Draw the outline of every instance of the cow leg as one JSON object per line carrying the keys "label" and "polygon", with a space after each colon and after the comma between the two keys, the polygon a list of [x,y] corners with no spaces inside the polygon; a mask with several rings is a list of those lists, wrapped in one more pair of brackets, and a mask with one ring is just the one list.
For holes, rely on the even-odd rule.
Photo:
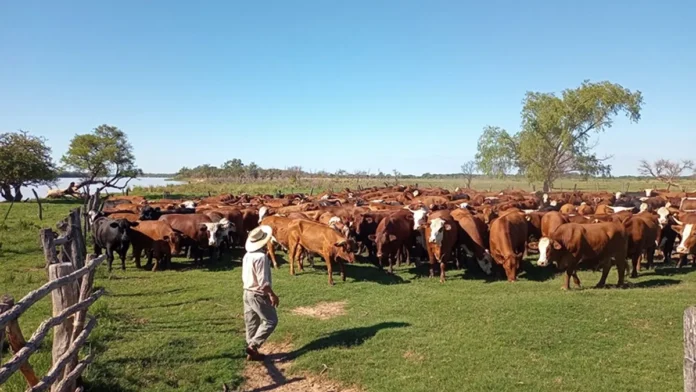
{"label": "cow leg", "polygon": [[333,274],[331,258],[329,257],[324,257],[325,261],[326,261],[328,276],[328,281],[329,285],[333,286],[334,284],[333,278],[332,274]]}
{"label": "cow leg", "polygon": [[[606,283],[606,280],[610,271],[611,265],[611,261],[609,260],[604,260],[603,269],[602,274],[600,280],[595,287],[596,288],[601,288],[605,287]],[[618,259],[617,262],[617,268],[619,264],[619,263]],[[624,260],[624,264],[625,266],[625,262]]]}
{"label": "cow leg", "polygon": [[98,256],[100,256],[102,253],[102,248],[98,245],[97,245],[95,241],[94,249],[94,253]]}
{"label": "cow leg", "polygon": [[572,269],[571,271],[570,267],[564,272],[566,272],[564,276],[564,283],[562,287],[562,290],[570,290],[570,278],[573,274]]}
{"label": "cow leg", "polygon": [[429,278],[433,278],[434,276],[434,269],[435,261],[433,256],[429,256]]}
{"label": "cow leg", "polygon": [[[152,265],[152,262],[154,254],[155,253],[153,249],[149,249],[147,253],[147,262],[146,267],[148,267]],[[137,267],[140,268],[140,266],[138,263]]]}
{"label": "cow leg", "polygon": [[572,275],[572,276],[574,283],[579,289],[582,288],[580,280],[577,274],[577,271],[573,270]]}
{"label": "cow leg", "polygon": [[107,246],[106,251],[106,253],[108,265],[108,271],[111,272],[112,270],[112,266],[114,259],[113,251],[109,248]]}
{"label": "cow leg", "polygon": [[341,272],[340,272],[342,280],[344,283],[346,280],[346,276],[344,267],[344,263],[342,260],[338,260],[338,259],[336,260],[339,265],[340,269]]}
{"label": "cow leg", "polygon": [[635,278],[639,277],[637,271],[640,270],[641,265],[640,262],[641,255],[640,254],[636,254],[632,256],[632,267],[631,278]]}
{"label": "cow leg", "polygon": [[137,268],[141,268],[141,256],[142,248],[139,246],[133,245],[133,249],[132,251],[133,257],[135,261],[135,264]]}
{"label": "cow leg", "polygon": [[445,283],[445,275],[446,263],[443,261],[442,261],[438,264],[440,264],[440,283]]}
{"label": "cow leg", "polygon": [[119,253],[119,255],[121,262],[122,270],[124,271],[126,270],[126,266],[125,262],[127,254],[127,247]]}
{"label": "cow leg", "polygon": [[288,254],[290,258],[290,273],[291,275],[295,275],[295,268],[294,270],[295,261],[297,257],[297,251],[298,245],[297,243],[293,243],[293,241],[289,241],[289,250]]}
{"label": "cow leg", "polygon": [[681,268],[684,264],[688,264],[687,255],[685,254],[681,254],[683,255],[680,255],[679,261],[676,267],[679,268]]}
{"label": "cow leg", "polygon": [[655,255],[655,250],[657,250],[653,247],[652,247],[647,250],[647,263],[648,263],[647,267],[649,270],[653,268],[653,264]]}
{"label": "cow leg", "polygon": [[278,269],[278,265],[276,260],[276,256],[274,252],[274,248],[273,241],[269,241],[267,244],[267,248],[268,254],[272,261],[274,268],[274,269]]}
{"label": "cow leg", "polygon": [[617,286],[620,287],[624,287],[625,285],[625,275],[627,267],[626,259],[622,257],[622,259],[616,261],[617,272],[618,276]]}

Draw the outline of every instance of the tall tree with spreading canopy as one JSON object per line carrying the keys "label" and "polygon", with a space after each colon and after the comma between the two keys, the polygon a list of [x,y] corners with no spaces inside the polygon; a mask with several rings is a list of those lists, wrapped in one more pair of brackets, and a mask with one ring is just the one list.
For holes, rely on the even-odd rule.
{"label": "tall tree with spreading canopy", "polygon": [[17,132],[5,133],[0,134],[0,195],[7,201],[22,201],[21,186],[45,185],[54,183],[57,177],[57,169],[51,157],[51,148],[46,145],[46,141],[42,138],[33,136],[26,132],[21,131]]}
{"label": "tall tree with spreading canopy", "polygon": [[664,159],[659,159],[652,163],[651,163],[646,160],[641,160],[638,170],[641,175],[652,177],[666,184],[668,192],[673,185],[681,188],[680,184],[676,182],[687,171],[693,171],[695,167],[692,160],[673,161]]}
{"label": "tall tree with spreading canopy", "polygon": [[135,158],[126,134],[117,127],[104,124],[94,129],[92,133],[77,135],[72,139],[67,153],[62,157],[62,161],[67,167],[85,174],[85,179],[73,188],[78,189],[85,187],[89,190],[90,185],[97,185],[98,192],[106,188],[125,189],[131,180],[143,173],[135,164]]}
{"label": "tall tree with spreading canopy", "polygon": [[530,182],[543,182],[543,188],[546,193],[552,188],[555,181],[562,176],[573,173],[585,176],[602,175],[610,175],[611,166],[605,163],[608,158],[600,158],[593,151],[596,144],[591,137],[613,126],[613,118],[623,112],[631,122],[639,121],[643,100],[642,93],[638,91],[633,92],[619,85],[606,81],[595,83],[585,81],[577,88],[564,90],[560,97],[553,93],[527,92],[523,102],[521,131],[513,135],[498,127],[486,127],[478,142],[477,162],[482,172],[487,175],[502,175],[516,169],[521,174],[525,175]]}

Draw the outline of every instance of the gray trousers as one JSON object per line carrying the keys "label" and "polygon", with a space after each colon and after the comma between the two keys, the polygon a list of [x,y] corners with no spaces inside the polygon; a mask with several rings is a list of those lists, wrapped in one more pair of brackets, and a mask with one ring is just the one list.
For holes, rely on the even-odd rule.
{"label": "gray trousers", "polygon": [[244,317],[246,328],[246,343],[253,348],[259,348],[270,336],[277,326],[278,320],[276,309],[271,304],[270,300],[267,296],[250,291],[244,289],[243,301],[244,299]]}

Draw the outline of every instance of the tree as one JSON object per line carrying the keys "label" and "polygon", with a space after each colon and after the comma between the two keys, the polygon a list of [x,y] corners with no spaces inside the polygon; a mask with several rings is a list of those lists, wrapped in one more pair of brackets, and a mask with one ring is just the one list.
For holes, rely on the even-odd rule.
{"label": "tree", "polygon": [[466,181],[466,187],[467,189],[471,189],[471,183],[473,179],[475,173],[477,169],[477,166],[475,161],[469,161],[467,162],[461,166],[461,170],[463,174]]}
{"label": "tree", "polygon": [[[77,135],[72,139],[68,150],[61,160],[69,168],[85,173],[86,178],[80,183],[75,186],[75,190],[92,185],[99,185],[98,192],[106,188],[125,189],[130,181],[143,172],[135,166],[135,158],[130,144],[125,133],[116,127],[104,124],[97,127],[90,134]],[[126,180],[122,184],[120,180]]]}
{"label": "tree", "polygon": [[666,184],[668,192],[672,185],[673,186],[682,187],[674,181],[683,175],[684,170],[694,170],[694,162],[690,160],[683,160],[679,162],[664,159],[660,159],[651,164],[646,160],[641,160],[638,170],[641,175],[646,176],[650,176]]}
{"label": "tree", "polygon": [[559,97],[552,93],[527,92],[523,103],[521,131],[513,135],[498,127],[486,127],[478,143],[478,151],[476,158],[479,168],[485,175],[503,175],[514,169],[527,177],[530,182],[542,181],[545,192],[549,191],[555,180],[562,176],[573,173],[586,177],[593,175],[609,175],[611,166],[605,163],[608,157],[603,158],[597,157],[593,150],[597,143],[592,143],[592,136],[601,133],[612,126],[614,117],[620,113],[624,113],[632,123],[639,121],[643,100],[641,91],[632,92],[620,85],[607,82],[592,83],[585,80],[578,88],[564,90]]}
{"label": "tree", "polygon": [[258,179],[259,175],[259,171],[260,169],[258,165],[253,162],[251,162],[246,168],[246,174],[247,178]]}
{"label": "tree", "polygon": [[27,186],[42,185],[54,183],[59,174],[51,156],[51,148],[46,145],[45,139],[31,135],[23,131],[0,134],[0,195],[7,201],[22,201],[21,186]]}
{"label": "tree", "polygon": [[245,171],[245,167],[243,163],[240,159],[235,158],[227,161],[222,165],[222,169],[225,175],[234,178],[239,178],[243,175]]}

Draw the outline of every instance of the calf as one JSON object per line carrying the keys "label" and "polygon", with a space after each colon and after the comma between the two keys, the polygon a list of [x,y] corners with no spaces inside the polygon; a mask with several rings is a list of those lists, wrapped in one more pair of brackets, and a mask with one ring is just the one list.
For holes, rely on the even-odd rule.
{"label": "calf", "polygon": [[106,250],[108,265],[108,271],[112,272],[112,265],[114,258],[113,252],[116,252],[120,257],[122,265],[122,270],[125,270],[125,262],[126,254],[130,245],[130,235],[132,227],[138,226],[138,222],[130,222],[124,219],[120,219],[116,220],[105,217],[101,214],[90,210],[89,214],[92,227],[92,235],[95,253],[100,256],[103,248]]}
{"label": "calf", "polygon": [[493,221],[490,226],[490,251],[493,258],[497,263],[503,267],[508,281],[513,282],[517,280],[517,275],[525,250],[528,236],[527,231],[527,223],[522,212],[518,210],[515,209],[507,211],[498,218]]}
{"label": "calf", "polygon": [[428,217],[428,221],[424,228],[424,238],[427,239],[426,244],[430,265],[430,277],[434,277],[434,266],[437,261],[440,265],[440,282],[445,283],[445,264],[453,255],[454,248],[457,241],[457,232],[456,223],[448,210],[434,212]]}
{"label": "calf", "polygon": [[547,237],[542,238],[539,243],[540,256],[537,265],[542,267],[547,266],[551,262],[556,262],[561,269],[565,269],[566,273],[563,289],[568,290],[570,277],[572,276],[575,284],[580,288],[581,284],[576,272],[577,266],[581,261],[597,260],[603,268],[602,276],[596,286],[598,288],[605,286],[607,277],[611,267],[613,259],[618,271],[618,285],[623,286],[626,268],[627,247],[628,237],[622,224],[618,222],[606,222],[608,223],[585,224],[585,225],[570,223],[561,225]]}
{"label": "calf", "polygon": [[170,225],[161,221],[142,221],[132,230],[131,241],[136,265],[139,269],[141,266],[140,262],[141,254],[144,249],[147,253],[148,259],[147,265],[151,265],[153,256],[156,261],[152,267],[152,271],[156,271],[160,265],[167,266],[171,261],[171,256],[180,253],[181,247],[181,236],[178,232],[174,231]]}
{"label": "calf", "polygon": [[[354,263],[354,255],[351,250],[352,246],[348,240],[329,227],[314,222],[302,220],[299,220],[292,223],[289,228],[288,236],[290,256],[290,273],[294,276],[294,265],[300,254],[300,248],[304,249],[307,253],[314,253],[319,255],[326,261],[328,276],[328,284],[334,285],[332,264],[338,263],[341,271],[341,277],[344,282],[346,279],[343,260]],[[302,266],[300,263],[300,268],[302,271]]]}

